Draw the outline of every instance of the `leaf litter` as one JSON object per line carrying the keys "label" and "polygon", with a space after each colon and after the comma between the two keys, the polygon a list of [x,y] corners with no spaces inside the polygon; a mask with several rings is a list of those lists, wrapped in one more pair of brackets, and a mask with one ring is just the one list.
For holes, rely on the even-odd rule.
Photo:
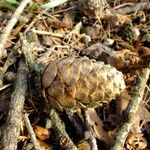
{"label": "leaf litter", "polygon": [[[1,132],[6,122],[7,114],[9,110],[10,100],[13,91],[16,79],[9,80],[6,76],[10,71],[13,74],[17,74],[19,59],[24,55],[26,62],[29,66],[30,71],[29,75],[28,90],[24,106],[23,113],[28,113],[30,122],[40,147],[44,149],[68,149],[64,146],[67,145],[71,139],[78,150],[91,149],[90,139],[91,133],[97,144],[98,149],[110,149],[115,138],[119,125],[125,121],[123,119],[126,112],[126,109],[136,88],[137,79],[144,68],[149,68],[150,62],[150,17],[149,13],[150,9],[148,1],[144,1],[141,8],[142,1],[136,1],[131,0],[121,1],[103,1],[104,7],[101,0],[96,0],[101,7],[101,11],[98,11],[96,2],[91,0],[87,3],[83,0],[66,1],[58,6],[51,9],[40,8],[46,6],[47,0],[36,0],[35,2],[31,2],[24,10],[18,21],[11,31],[4,46],[7,52],[6,56],[0,57],[0,120],[1,118],[0,128]],[[74,110],[78,117],[72,116],[67,117],[67,112],[56,111],[66,126],[66,131],[69,135],[70,139],[66,137],[61,137],[59,141],[55,139],[57,134],[53,127],[51,119],[47,116],[45,102],[41,85],[40,76],[35,71],[40,65],[45,67],[50,63],[71,56],[80,57],[85,56],[94,61],[101,61],[114,67],[123,73],[126,86],[126,89],[115,99],[108,104],[104,104],[95,108],[87,109],[80,102],[79,104],[83,110],[79,108]],[[149,78],[142,99],[134,118],[134,120],[124,144],[124,150],[141,150],[150,148],[150,127],[150,87]],[[6,26],[20,2],[21,1],[10,1],[0,3],[0,22],[0,34],[4,32]],[[22,119],[20,136],[17,144],[19,149],[31,149],[34,145],[32,138],[28,131],[27,126]],[[84,109],[90,118],[85,121]],[[139,9],[133,10],[132,5],[139,6]],[[84,129],[79,132],[77,130],[77,125]],[[56,70],[51,68],[52,76]],[[91,131],[86,131],[89,125]],[[73,124],[70,118],[74,119]],[[144,7],[146,2],[148,7]],[[71,92],[75,89],[70,89]],[[56,103],[54,106],[60,104]],[[35,67],[35,61],[37,64]]]}

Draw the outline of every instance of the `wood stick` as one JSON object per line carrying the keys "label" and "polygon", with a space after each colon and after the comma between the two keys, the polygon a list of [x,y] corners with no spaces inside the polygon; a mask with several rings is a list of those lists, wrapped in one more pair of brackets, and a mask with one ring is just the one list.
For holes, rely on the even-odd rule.
{"label": "wood stick", "polygon": [[33,130],[32,126],[28,117],[28,114],[25,113],[24,115],[24,119],[26,126],[31,138],[31,140],[34,146],[35,150],[41,150],[40,146],[36,138],[36,136]]}
{"label": "wood stick", "polygon": [[85,133],[85,139],[87,139],[89,143],[90,147],[91,145],[91,150],[98,150],[97,142],[95,136],[94,136],[92,127],[90,123],[90,119],[89,115],[85,109],[84,116],[85,114],[85,122],[87,131]]}
{"label": "wood stick", "polygon": [[84,138],[85,135],[84,134],[86,129],[85,125],[84,125],[82,120],[78,114],[78,113],[71,110],[72,109],[67,109],[66,107],[65,111],[69,119],[73,125],[76,129],[77,134],[80,138]]}
{"label": "wood stick", "polygon": [[111,150],[123,150],[124,144],[127,136],[130,130],[133,123],[134,117],[139,107],[140,103],[142,100],[144,94],[144,90],[146,86],[147,81],[149,78],[150,72],[150,68],[145,68],[147,69],[144,69],[138,79],[137,85],[135,87],[135,91],[133,95],[132,94],[131,99],[127,107],[126,112],[125,120],[118,130],[116,134],[116,137],[113,144],[111,148]]}
{"label": "wood stick", "polygon": [[150,2],[142,2],[138,3],[128,6],[121,8],[115,9],[116,13],[119,14],[127,14],[135,12],[141,10],[150,10]]}
{"label": "wood stick", "polygon": [[51,108],[49,108],[45,111],[47,111],[47,113],[49,116],[52,123],[52,130],[54,130],[54,131],[55,136],[57,143],[58,141],[61,148],[59,149],[63,148],[65,150],[78,150],[76,146],[75,146],[73,142],[70,138],[65,129],[65,127],[64,123],[63,123],[58,115],[58,114],[55,109]]}
{"label": "wood stick", "polygon": [[9,110],[7,118],[6,123],[3,130],[2,131],[1,147],[0,148],[2,150],[16,150],[17,148],[17,144],[20,133],[20,127],[22,120],[22,111],[25,99],[25,95],[27,91],[28,85],[27,86],[28,71],[27,67],[23,59],[21,59],[19,65],[17,77],[16,81],[15,90],[12,95],[11,97],[11,101],[9,106]]}

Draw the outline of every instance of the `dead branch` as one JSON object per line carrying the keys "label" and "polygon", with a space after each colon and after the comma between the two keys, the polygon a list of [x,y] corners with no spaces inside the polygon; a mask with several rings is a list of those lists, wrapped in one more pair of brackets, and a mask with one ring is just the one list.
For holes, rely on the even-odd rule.
{"label": "dead branch", "polygon": [[12,95],[11,97],[11,101],[9,106],[9,110],[5,126],[3,130],[2,131],[1,147],[0,149],[3,150],[16,150],[17,148],[17,144],[20,132],[20,127],[22,120],[22,111],[25,99],[25,93],[26,95],[28,84],[27,86],[28,71],[27,67],[23,59],[21,59],[19,65],[17,77],[16,82],[15,90]]}
{"label": "dead branch", "polygon": [[126,113],[125,120],[118,130],[117,135],[116,133],[116,137],[113,144],[111,148],[111,150],[122,150],[124,146],[125,141],[128,134],[133,123],[134,118],[135,114],[137,111],[139,107],[139,105],[142,100],[144,94],[144,90],[146,86],[147,81],[149,78],[150,73],[150,69],[149,68],[145,68],[147,69],[144,69],[138,79],[137,85],[134,93],[131,98],[131,99],[126,110]]}
{"label": "dead branch", "polygon": [[88,113],[87,112],[86,110],[84,116],[85,114],[85,122],[87,131],[85,133],[85,137],[88,141],[91,147],[91,150],[98,150],[96,139],[93,133],[92,127],[90,123],[90,118]]}
{"label": "dead branch", "polygon": [[61,147],[62,148],[66,150],[77,150],[77,148],[72,141],[67,133],[65,129],[65,126],[63,122],[62,122],[55,109],[51,108],[48,108],[47,110],[47,114],[48,114],[51,120],[52,124],[52,130],[54,130],[55,137],[57,142],[58,142]]}
{"label": "dead branch", "polygon": [[9,36],[11,31],[17,22],[21,14],[26,6],[31,0],[22,0],[22,2],[20,2],[20,4],[16,10],[14,14],[7,24],[4,31],[3,32],[3,33],[0,38],[0,58],[5,57],[6,57],[7,52],[4,48],[5,45],[7,41],[8,36]]}
{"label": "dead branch", "polygon": [[28,117],[28,114],[24,114],[24,119],[26,126],[31,138],[31,140],[34,146],[35,150],[41,150],[40,146],[36,138],[36,136],[33,130],[32,126]]}
{"label": "dead branch", "polygon": [[121,8],[115,9],[116,13],[119,14],[127,14],[135,12],[141,10],[149,10],[150,8],[150,2],[142,2],[135,4]]}
{"label": "dead branch", "polygon": [[65,111],[69,119],[72,123],[73,125],[76,129],[77,134],[82,138],[83,136],[84,138],[85,129],[85,125],[84,125],[82,120],[78,114],[77,112],[74,112],[70,109],[65,109]]}

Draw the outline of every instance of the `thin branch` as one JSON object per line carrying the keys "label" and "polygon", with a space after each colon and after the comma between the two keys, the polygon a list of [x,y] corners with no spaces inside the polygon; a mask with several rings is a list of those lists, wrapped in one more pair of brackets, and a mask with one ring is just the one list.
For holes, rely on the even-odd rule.
{"label": "thin branch", "polygon": [[30,121],[28,117],[28,114],[24,114],[24,119],[26,126],[31,138],[31,140],[34,146],[35,150],[41,150],[40,146],[36,138],[36,136],[31,125]]}
{"label": "thin branch", "polygon": [[84,125],[82,120],[78,114],[77,112],[72,111],[72,109],[67,109],[66,107],[65,111],[69,119],[73,125],[76,129],[77,135],[82,138],[84,137],[85,129],[85,125]]}
{"label": "thin branch", "polygon": [[150,2],[139,2],[141,3],[134,4],[126,7],[115,9],[117,14],[127,14],[135,12],[141,10],[150,10]]}
{"label": "thin branch", "polygon": [[65,129],[65,126],[63,122],[62,122],[55,109],[51,108],[48,108],[47,110],[47,114],[48,114],[51,120],[52,124],[52,130],[54,130],[55,137],[57,142],[58,142],[61,147],[62,148],[66,150],[77,150],[77,148],[74,144],[72,140],[70,138]]}
{"label": "thin branch", "polygon": [[87,130],[85,134],[85,137],[88,141],[91,147],[91,150],[98,150],[97,143],[95,136],[94,136],[92,127],[90,123],[90,118],[88,113],[87,112],[86,110],[85,112],[84,116],[85,114],[85,118],[86,128]]}
{"label": "thin branch", "polygon": [[19,65],[17,77],[16,83],[15,90],[12,95],[7,118],[6,123],[3,130],[2,131],[1,147],[0,148],[2,150],[16,150],[17,148],[17,144],[20,133],[20,127],[22,120],[22,111],[25,99],[25,93],[26,95],[28,84],[27,86],[28,71],[27,67],[23,59],[21,59]]}
{"label": "thin branch", "polygon": [[126,110],[126,113],[125,120],[121,126],[118,130],[118,132],[117,132],[115,140],[111,148],[111,150],[121,150],[123,149],[126,138],[130,130],[133,123],[134,117],[139,107],[140,103],[142,100],[144,94],[144,90],[146,86],[147,81],[149,78],[150,72],[150,68],[145,68],[147,69],[144,69],[138,79],[137,86],[136,86],[134,94],[133,94]]}
{"label": "thin branch", "polygon": [[9,36],[11,31],[17,22],[21,14],[26,6],[31,0],[22,0],[22,2],[20,2],[20,4],[16,10],[14,14],[7,24],[4,31],[3,32],[3,33],[0,38],[0,58],[5,57],[7,53],[5,49],[4,48],[5,45],[7,41],[8,36]]}

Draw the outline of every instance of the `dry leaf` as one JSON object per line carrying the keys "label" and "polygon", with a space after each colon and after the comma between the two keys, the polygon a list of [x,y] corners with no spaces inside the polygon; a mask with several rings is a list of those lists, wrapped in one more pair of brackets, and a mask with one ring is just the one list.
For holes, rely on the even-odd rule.
{"label": "dry leaf", "polygon": [[140,47],[137,47],[137,51],[140,57],[143,58],[150,58],[150,48],[142,46],[138,46]]}
{"label": "dry leaf", "polygon": [[41,149],[48,150],[53,150],[53,146],[49,144],[48,144],[45,142],[38,139],[39,144],[41,148]]}
{"label": "dry leaf", "polygon": [[118,14],[114,15],[110,15],[108,19],[110,26],[110,27],[114,27],[124,24],[127,20],[128,22],[130,18],[126,15]]}
{"label": "dry leaf", "polygon": [[128,105],[129,102],[131,98],[131,96],[129,95],[127,90],[125,90],[117,97],[116,102],[116,114],[121,116],[123,111],[125,110]]}
{"label": "dry leaf", "polygon": [[81,141],[77,146],[78,150],[91,150],[91,148],[88,142],[86,141]]}
{"label": "dry leaf", "polygon": [[71,29],[73,26],[73,18],[72,14],[66,13],[63,18],[64,19],[60,20],[56,18],[48,18],[47,21],[48,25],[52,27],[58,28],[62,28]]}
{"label": "dry leaf", "polygon": [[89,117],[89,121],[90,121],[89,123],[92,127],[94,136],[100,140],[104,141],[105,143],[110,144],[112,141],[112,139],[111,139],[106,131],[105,132],[103,128],[103,124],[102,122],[98,116],[94,108],[89,108],[86,110],[86,114],[87,113]]}
{"label": "dry leaf", "polygon": [[107,12],[107,9],[109,6],[106,0],[100,1],[102,0],[79,0],[78,2],[78,6],[81,11],[90,18],[94,18],[98,17],[100,18],[104,18]]}
{"label": "dry leaf", "polygon": [[142,131],[142,129],[143,125],[150,121],[150,113],[145,107],[142,102],[139,106],[138,110],[134,117],[133,126],[132,124],[132,129],[131,129],[133,133],[141,133]]}
{"label": "dry leaf", "polygon": [[109,57],[108,59],[108,63],[113,66],[117,68],[118,69],[122,69],[130,66],[137,63],[141,60],[138,55],[139,54],[137,54],[134,52],[132,52],[128,49],[123,49],[119,51],[115,51],[114,53],[117,58],[115,60],[114,57]]}
{"label": "dry leaf", "polygon": [[127,138],[125,143],[126,145],[127,150],[132,150],[130,149],[135,150],[145,150],[147,146],[147,144],[148,144],[146,140],[144,139],[143,134],[136,134],[130,133]]}
{"label": "dry leaf", "polygon": [[40,140],[44,140],[49,138],[50,134],[50,131],[49,130],[39,126],[34,126],[33,129],[35,133],[35,134]]}

